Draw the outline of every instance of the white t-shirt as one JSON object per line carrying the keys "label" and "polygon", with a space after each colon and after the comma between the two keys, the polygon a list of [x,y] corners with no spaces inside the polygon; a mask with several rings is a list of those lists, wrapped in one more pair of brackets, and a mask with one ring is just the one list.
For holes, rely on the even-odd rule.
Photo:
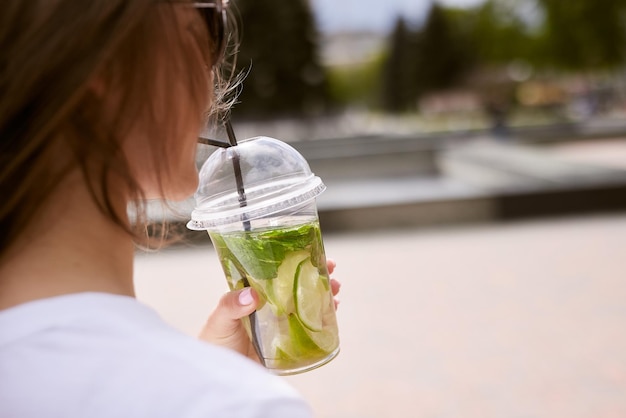
{"label": "white t-shirt", "polygon": [[142,418],[310,418],[313,414],[300,396],[281,378],[272,375],[260,366],[234,352],[202,342],[181,333],[164,323],[152,309],[129,297],[95,293],[83,293],[35,301],[0,312],[0,418],[121,418],[125,417]]}

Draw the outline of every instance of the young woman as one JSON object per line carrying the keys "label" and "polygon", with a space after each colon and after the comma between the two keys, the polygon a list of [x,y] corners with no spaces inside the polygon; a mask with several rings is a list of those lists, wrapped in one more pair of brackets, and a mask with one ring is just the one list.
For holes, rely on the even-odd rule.
{"label": "young woman", "polygon": [[198,179],[195,162],[196,139],[213,104],[214,69],[223,53],[225,0],[202,2],[154,0],[4,0],[0,14],[0,288],[0,417],[181,417],[308,417],[312,414],[303,400],[281,379],[273,376],[244,356],[254,357],[238,319],[254,311],[258,298],[250,289],[226,294],[200,334],[203,341],[190,338],[167,326],[155,312],[135,300],[132,279],[134,246],[141,238],[127,214],[128,205],[150,198],[181,200],[195,192]]}

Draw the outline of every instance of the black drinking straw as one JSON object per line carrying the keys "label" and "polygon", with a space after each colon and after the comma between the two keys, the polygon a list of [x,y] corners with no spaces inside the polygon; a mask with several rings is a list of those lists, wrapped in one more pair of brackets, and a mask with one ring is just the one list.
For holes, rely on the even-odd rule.
{"label": "black drinking straw", "polygon": [[[236,150],[237,141],[230,119],[226,119],[225,125],[230,145],[232,148],[233,161],[239,204],[242,208],[247,206],[247,203],[240,163],[240,158],[237,148]],[[256,318],[256,311],[249,315],[250,325],[253,332],[251,332],[253,345],[261,363],[265,366],[265,360],[263,356],[257,336],[258,334],[258,324]],[[243,215],[243,222],[244,230],[247,232],[251,231],[251,225],[245,213]],[[245,287],[250,287],[250,283],[244,274],[242,280]]]}
{"label": "black drinking straw", "polygon": [[[247,206],[247,202],[246,195],[243,183],[243,180],[240,163],[240,157],[238,152],[234,147],[233,149],[233,164],[235,175],[239,204],[242,208]],[[231,147],[237,146],[237,141],[230,119],[226,119],[225,126]],[[251,231],[251,226],[250,222],[247,218],[247,216],[244,212],[243,217],[243,225],[245,231]]]}

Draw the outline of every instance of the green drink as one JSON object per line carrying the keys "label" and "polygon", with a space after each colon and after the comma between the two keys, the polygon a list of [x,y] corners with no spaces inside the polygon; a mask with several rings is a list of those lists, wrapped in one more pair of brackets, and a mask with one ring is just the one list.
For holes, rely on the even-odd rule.
{"label": "green drink", "polygon": [[293,374],[313,369],[331,361],[339,351],[338,330],[315,199],[326,189],[320,178],[312,173],[305,159],[291,146],[271,138],[259,137],[243,141],[233,146],[215,151],[204,164],[200,172],[200,185],[196,195],[196,207],[188,224],[189,229],[208,231],[219,258],[230,288],[235,290],[250,286],[255,289],[261,300],[256,312],[242,320],[260,359],[267,368],[278,374]]}
{"label": "green drink", "polygon": [[249,317],[245,319],[246,328],[257,343],[257,353],[267,368],[286,374],[312,369],[329,361],[337,354],[339,345],[335,308],[328,275],[319,225],[317,220],[300,225],[255,231],[241,231],[222,234],[215,232],[209,232],[231,289],[236,290],[249,285],[257,291],[261,301],[255,316],[255,331]]}

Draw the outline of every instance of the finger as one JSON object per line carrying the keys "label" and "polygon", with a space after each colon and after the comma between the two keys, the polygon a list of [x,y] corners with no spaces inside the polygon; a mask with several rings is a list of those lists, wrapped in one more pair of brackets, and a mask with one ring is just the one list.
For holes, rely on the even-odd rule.
{"label": "finger", "polygon": [[211,338],[226,338],[238,331],[240,324],[240,319],[251,314],[256,308],[258,304],[258,296],[253,288],[246,288],[241,290],[229,292],[222,296],[216,308],[210,316],[204,329],[204,333],[208,333],[207,337]]}
{"label": "finger", "polygon": [[327,269],[329,274],[332,274],[336,266],[336,262],[332,259],[327,259]]}

